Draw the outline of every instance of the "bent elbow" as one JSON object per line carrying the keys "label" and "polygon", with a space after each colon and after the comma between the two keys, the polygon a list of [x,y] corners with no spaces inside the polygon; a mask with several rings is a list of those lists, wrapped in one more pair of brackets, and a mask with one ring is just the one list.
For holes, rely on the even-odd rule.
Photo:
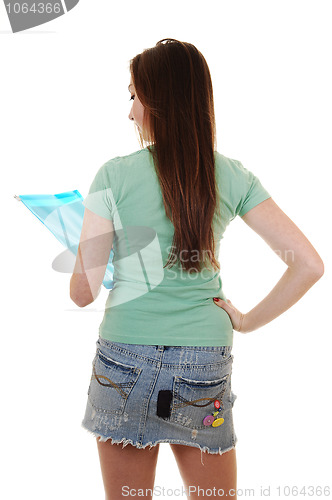
{"label": "bent elbow", "polygon": [[325,268],[324,267],[324,262],[320,259],[319,261],[314,264],[313,268],[313,272],[318,278],[318,279],[324,275]]}
{"label": "bent elbow", "polygon": [[306,267],[309,273],[313,278],[315,282],[319,280],[324,274],[325,269],[324,268],[324,264],[322,260],[321,259],[307,264]]}
{"label": "bent elbow", "polygon": [[74,297],[70,295],[71,300],[79,307],[81,308],[85,307],[90,304],[90,302],[84,301],[77,297],[74,298]]}
{"label": "bent elbow", "polygon": [[87,289],[83,287],[78,283],[76,275],[75,276],[75,281],[74,279],[74,275],[73,275],[70,282],[70,287],[69,292],[70,298],[78,307],[82,308],[90,304],[93,300],[91,293],[87,294]]}
{"label": "bent elbow", "polygon": [[301,275],[306,275],[307,279],[314,283],[318,281],[323,275],[325,270],[323,261],[320,258],[319,260],[315,259],[310,261],[308,260],[300,262],[297,262],[295,266],[287,266],[292,269],[296,272]]}

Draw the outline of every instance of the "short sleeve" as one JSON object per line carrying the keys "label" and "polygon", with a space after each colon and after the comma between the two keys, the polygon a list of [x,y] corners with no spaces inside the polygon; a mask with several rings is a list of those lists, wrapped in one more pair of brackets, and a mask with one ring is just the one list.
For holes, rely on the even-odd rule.
{"label": "short sleeve", "polygon": [[257,176],[256,176],[242,165],[241,162],[237,161],[238,178],[237,179],[239,191],[238,191],[240,200],[239,198],[235,213],[241,217],[247,213],[251,209],[263,201],[271,197],[270,193],[264,187]]}
{"label": "short sleeve", "polygon": [[89,190],[88,194],[82,203],[87,208],[98,215],[108,219],[113,219],[113,208],[112,197],[110,192],[111,190],[110,186],[107,185],[109,181],[108,181],[105,170],[107,164],[105,164],[101,167],[100,167],[93,180]]}

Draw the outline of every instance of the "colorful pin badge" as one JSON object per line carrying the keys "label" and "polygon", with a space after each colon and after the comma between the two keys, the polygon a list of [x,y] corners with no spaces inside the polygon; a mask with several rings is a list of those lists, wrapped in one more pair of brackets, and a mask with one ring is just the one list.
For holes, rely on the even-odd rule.
{"label": "colorful pin badge", "polygon": [[214,417],[212,415],[208,415],[203,419],[203,423],[206,427],[207,426],[211,425],[214,421]]}
{"label": "colorful pin badge", "polygon": [[224,419],[222,418],[218,418],[216,419],[212,422],[212,426],[215,427],[220,426],[222,423],[223,425]]}
{"label": "colorful pin badge", "polygon": [[214,427],[220,426],[224,421],[223,417],[213,418],[219,415],[221,415],[221,405],[220,401],[216,400],[215,399],[214,404],[214,405],[216,409],[212,414],[206,416],[203,420],[203,424],[206,426],[212,425]]}

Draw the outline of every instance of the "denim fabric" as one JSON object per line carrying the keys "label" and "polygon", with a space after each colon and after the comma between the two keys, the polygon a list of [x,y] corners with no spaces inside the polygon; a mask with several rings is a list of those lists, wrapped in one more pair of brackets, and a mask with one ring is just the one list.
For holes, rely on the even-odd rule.
{"label": "denim fabric", "polygon": [[[159,443],[175,443],[197,447],[202,451],[219,455],[235,447],[237,439],[234,429],[232,410],[234,402],[237,397],[231,390],[231,378],[233,358],[231,351],[233,346],[173,346],[128,344],[106,340],[99,336],[96,345],[96,351],[92,364],[92,371],[85,414],[81,426],[103,442],[110,439],[112,443],[123,443],[123,447],[130,443],[138,448],[152,447]],[[203,419],[210,414],[210,425],[205,425]],[[221,425],[216,426],[211,424],[218,418]],[[217,414],[217,406],[221,408]]]}

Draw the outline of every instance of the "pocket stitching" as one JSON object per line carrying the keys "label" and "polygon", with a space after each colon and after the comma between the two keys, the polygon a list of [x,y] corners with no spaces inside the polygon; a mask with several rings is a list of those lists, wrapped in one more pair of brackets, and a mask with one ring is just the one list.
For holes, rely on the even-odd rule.
{"label": "pocket stitching", "polygon": [[[98,348],[97,349],[97,356],[99,356],[100,360],[106,367],[114,365],[119,366],[128,370],[136,373],[140,373],[141,369],[122,363],[111,358],[107,356]],[[107,361],[105,363],[104,359],[105,360]]]}

